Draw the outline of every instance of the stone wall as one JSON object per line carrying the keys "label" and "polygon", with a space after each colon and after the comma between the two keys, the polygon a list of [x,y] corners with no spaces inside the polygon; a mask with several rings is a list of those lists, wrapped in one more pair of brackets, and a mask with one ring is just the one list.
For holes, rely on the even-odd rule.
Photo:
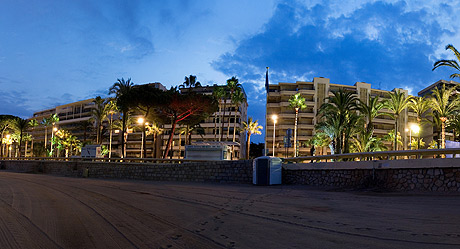
{"label": "stone wall", "polygon": [[176,164],[118,163],[91,162],[77,161],[28,161],[6,161],[0,161],[0,168],[6,170],[18,172],[37,173],[76,177],[82,177],[85,169],[88,169],[88,177],[95,178],[106,178],[129,179],[145,180],[164,181],[185,181],[208,182],[241,183],[252,183],[252,160],[228,161],[196,162]]}
{"label": "stone wall", "polygon": [[[353,188],[361,188],[376,187],[388,190],[401,191],[451,191],[460,192],[460,158],[421,159],[401,160],[322,163],[288,164],[283,165],[283,184],[291,184]],[[61,162],[57,161],[6,161],[0,161],[0,169],[18,172],[40,173],[74,177],[82,177],[84,170],[88,168],[88,176],[94,178],[135,179],[140,180],[171,181],[221,182],[226,183],[252,183],[252,160],[242,161],[225,161],[199,162],[176,164],[111,163],[76,161]]]}
{"label": "stone wall", "polygon": [[359,188],[376,187],[388,190],[403,191],[453,191],[460,192],[460,159],[456,158],[436,159],[398,160],[376,161],[348,162],[322,163],[297,164],[285,165],[283,172],[283,183],[288,184],[297,184],[317,186],[346,187]]}

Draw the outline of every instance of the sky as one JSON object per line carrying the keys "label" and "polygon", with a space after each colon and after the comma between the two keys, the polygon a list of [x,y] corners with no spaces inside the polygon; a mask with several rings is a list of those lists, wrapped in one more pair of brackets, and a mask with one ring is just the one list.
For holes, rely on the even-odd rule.
{"label": "sky", "polygon": [[[452,69],[443,67],[432,72],[433,64],[438,59],[454,59],[454,55],[444,48],[449,43],[460,49],[460,18],[457,14],[460,9],[460,1],[428,0],[415,1],[331,0],[292,1],[272,0],[201,0],[157,0],[153,1],[83,0],[0,0],[0,114],[10,114],[26,118],[32,116],[33,112],[72,102],[100,96],[107,96],[109,87],[120,78],[131,78],[135,84],[160,82],[168,88],[182,83],[185,76],[195,75],[202,85],[225,84],[227,79],[236,76],[248,95],[248,114],[264,126],[266,96],[264,88],[266,66],[270,67],[269,83],[304,81],[312,81],[314,76],[329,78],[331,83],[352,85],[356,82],[366,82],[379,89],[405,88],[415,95],[425,87],[441,79],[449,80]],[[251,141],[262,142],[264,135],[252,137]]]}

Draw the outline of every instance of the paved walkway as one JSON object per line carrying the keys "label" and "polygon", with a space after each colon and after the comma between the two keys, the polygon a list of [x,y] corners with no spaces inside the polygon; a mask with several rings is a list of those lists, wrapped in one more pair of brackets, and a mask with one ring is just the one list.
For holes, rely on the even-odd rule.
{"label": "paved walkway", "polygon": [[151,182],[69,178],[39,175],[11,173],[2,171],[0,175],[0,248],[265,248],[460,248],[460,195],[410,194],[382,194],[358,192],[333,192],[298,186],[281,186],[261,187],[246,185],[227,185],[192,183]]}

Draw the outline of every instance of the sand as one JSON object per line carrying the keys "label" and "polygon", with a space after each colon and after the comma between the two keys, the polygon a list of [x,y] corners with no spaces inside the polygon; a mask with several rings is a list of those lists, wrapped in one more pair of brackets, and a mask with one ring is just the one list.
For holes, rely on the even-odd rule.
{"label": "sand", "polygon": [[327,190],[302,186],[261,186],[226,184],[158,182],[69,178],[45,175],[23,174],[1,171],[0,176],[0,248],[265,248],[460,248],[460,194],[388,193],[379,193],[360,191]]}

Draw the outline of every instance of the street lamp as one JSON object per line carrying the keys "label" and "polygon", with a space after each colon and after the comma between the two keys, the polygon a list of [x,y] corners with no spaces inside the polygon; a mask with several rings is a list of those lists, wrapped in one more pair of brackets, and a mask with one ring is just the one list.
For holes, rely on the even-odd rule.
{"label": "street lamp", "polygon": [[53,156],[53,147],[54,143],[53,139],[54,137],[54,133],[58,130],[57,127],[53,126],[56,124],[54,122],[53,125],[52,133],[51,144],[51,156]]}
{"label": "street lamp", "polygon": [[417,149],[421,149],[419,148],[420,144],[420,137],[419,135],[420,129],[419,125],[415,124],[412,124],[410,128],[412,132],[413,130],[413,132],[418,135],[417,148]]}
{"label": "street lamp", "polygon": [[275,141],[276,135],[275,137],[276,129],[276,124],[278,117],[276,114],[273,114],[272,117],[274,127],[273,134],[273,158],[275,155]]}
{"label": "street lamp", "polygon": [[113,126],[113,117],[114,111],[112,110],[110,110],[110,133],[109,138],[110,136],[109,141],[110,139],[109,144],[109,159],[111,158],[112,146],[112,138],[113,134],[112,136]]}
{"label": "street lamp", "polygon": [[142,133],[141,146],[140,157],[143,158],[144,143],[144,139],[145,125],[144,118],[140,117],[141,118],[138,118],[137,122],[142,125]]}

